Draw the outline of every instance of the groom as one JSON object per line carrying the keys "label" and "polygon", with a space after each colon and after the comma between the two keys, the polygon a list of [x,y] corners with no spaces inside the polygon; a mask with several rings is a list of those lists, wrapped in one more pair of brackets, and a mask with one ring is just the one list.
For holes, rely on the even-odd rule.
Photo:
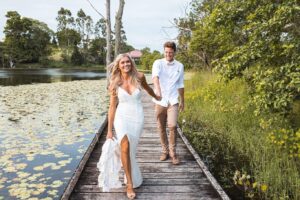
{"label": "groom", "polygon": [[[158,127],[159,134],[162,147],[162,154],[160,158],[161,161],[167,160],[170,156],[174,165],[181,163],[176,155],[176,137],[177,133],[176,128],[178,116],[178,111],[184,111],[184,68],[183,64],[176,60],[174,58],[176,50],[176,44],[173,42],[166,42],[164,45],[164,58],[156,60],[153,65],[152,72],[152,77],[154,85],[154,89],[157,95],[158,96],[162,97],[161,101],[152,100],[155,102],[155,110]],[[169,131],[169,142],[167,136],[166,129],[167,124]]]}

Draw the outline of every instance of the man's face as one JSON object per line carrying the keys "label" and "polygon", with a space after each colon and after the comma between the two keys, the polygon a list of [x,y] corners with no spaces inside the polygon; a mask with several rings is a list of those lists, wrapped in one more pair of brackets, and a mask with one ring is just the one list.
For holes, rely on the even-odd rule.
{"label": "man's face", "polygon": [[170,62],[174,60],[175,53],[173,49],[168,47],[165,47],[164,50],[164,55],[166,60]]}

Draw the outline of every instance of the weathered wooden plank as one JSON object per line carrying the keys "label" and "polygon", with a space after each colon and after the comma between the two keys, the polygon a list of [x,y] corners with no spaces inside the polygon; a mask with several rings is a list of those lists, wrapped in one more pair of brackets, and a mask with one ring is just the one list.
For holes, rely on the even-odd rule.
{"label": "weathered wooden plank", "polygon": [[[139,144],[137,148],[138,151],[143,151],[156,150],[154,151],[158,152],[163,148],[159,145],[161,144],[158,145],[148,144],[147,145],[145,144],[146,145]],[[176,152],[177,150],[189,152],[188,148],[182,144],[181,146],[181,144],[176,146]],[[99,148],[99,152],[102,148],[102,147],[96,147],[95,149],[97,150]]]}
{"label": "weathered wooden plank", "polygon": [[[212,197],[209,192],[203,191],[198,191],[200,192],[188,193],[180,193],[176,192],[168,193],[137,193],[137,198],[135,199],[156,200],[207,200],[219,200],[219,197]],[[77,193],[71,197],[71,200],[97,200],[101,199],[110,200],[128,200],[128,199],[125,194],[125,192],[121,193]]]}
{"label": "weathered wooden plank", "polygon": [[[178,167],[184,168],[193,167],[198,167],[198,163],[194,161],[185,162],[181,162],[180,165],[176,166],[174,166],[171,162],[163,161],[158,162],[154,163],[154,162],[145,161],[143,162],[139,162],[139,166],[142,167],[150,166],[161,167],[167,167],[171,168]],[[87,167],[96,167],[98,161],[91,161],[89,160],[86,164]]]}
{"label": "weathered wooden plank", "polygon": [[[144,193],[142,192],[150,193],[148,192],[155,193],[170,193],[174,192],[183,193],[192,193],[200,190],[213,192],[214,188],[209,184],[203,184],[199,185],[164,185],[156,186],[158,185],[150,186],[142,186],[134,190],[138,193]],[[77,185],[75,188],[75,192],[85,193],[95,193],[102,192],[102,189],[100,188],[96,185]],[[124,192],[124,188],[119,188],[117,189],[112,189],[111,192]]]}
{"label": "weathered wooden plank", "polygon": [[[157,179],[151,178],[144,178],[143,182],[143,186],[152,185],[194,185],[206,184],[210,184],[206,177],[204,175],[202,178],[195,179],[188,178],[190,179],[181,179],[177,178],[169,179],[163,178],[165,179],[155,178]],[[97,185],[98,183],[98,176],[90,176],[86,177],[81,177],[78,182],[78,184],[83,185]],[[123,178],[121,178],[120,181],[123,182]]]}
{"label": "weathered wooden plank", "polygon": [[[144,167],[140,167],[142,173],[164,173],[185,172],[189,172],[200,173],[203,171],[198,167],[181,167],[179,166],[167,167],[143,166]],[[94,167],[92,167],[86,166],[85,171],[88,172],[94,172],[99,171]]]}
{"label": "weathered wooden plank", "polygon": [[[173,172],[171,173],[142,173],[144,179],[151,178],[171,179],[175,178],[184,179],[191,179],[196,178],[194,179],[200,178],[204,176],[205,175],[201,173],[185,172]],[[81,176],[84,177],[91,177],[93,176],[98,177],[99,173],[100,172],[93,173],[95,172],[91,172],[89,173],[85,171],[83,171]]]}
{"label": "weathered wooden plank", "polygon": [[[150,162],[154,164],[155,165],[157,163],[165,162],[167,163],[171,163],[171,160],[164,161],[160,161],[159,158],[159,154],[155,155],[157,156],[149,156],[149,155],[144,157],[140,156],[142,157],[137,157],[137,161],[140,163],[146,162]],[[183,164],[187,162],[194,161],[193,157],[189,156],[190,157],[186,156],[184,157],[180,157],[181,164]],[[100,157],[93,157],[91,156],[89,160],[92,162],[98,162],[99,158]]]}
{"label": "weathered wooden plank", "polygon": [[[139,154],[149,154],[160,155],[161,149],[162,148],[155,148],[151,149],[150,147],[148,148],[144,148],[140,147],[142,148],[137,148],[138,154],[137,152],[137,156]],[[178,156],[182,155],[186,155],[189,151],[187,149],[179,148],[178,148],[177,147],[176,152],[178,155]],[[102,151],[103,150],[100,150],[96,153],[100,155]]]}

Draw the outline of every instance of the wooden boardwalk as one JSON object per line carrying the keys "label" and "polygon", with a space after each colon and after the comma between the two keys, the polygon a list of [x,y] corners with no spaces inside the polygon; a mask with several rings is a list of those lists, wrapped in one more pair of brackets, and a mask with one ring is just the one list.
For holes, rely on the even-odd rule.
{"label": "wooden boardwalk", "polygon": [[[144,180],[142,186],[136,189],[137,199],[179,200],[198,199],[198,200],[221,199],[229,199],[225,193],[206,168],[203,163],[188,142],[179,129],[180,135],[183,137],[178,137],[177,142],[177,152],[182,164],[176,166],[172,165],[170,160],[164,161],[159,160],[161,148],[154,115],[154,105],[148,95],[144,94],[142,99],[144,107],[145,117],[145,121],[144,130],[140,139],[137,152],[137,157],[142,173]],[[105,141],[106,131],[103,127],[99,139],[93,150],[93,144],[85,161],[80,164],[85,166],[82,166],[78,169],[63,196],[62,199],[82,200],[99,199],[103,199],[107,200],[112,199],[127,199],[125,192],[125,186],[120,189],[115,189],[108,193],[103,193],[101,189],[97,186],[97,181],[99,173],[96,166],[100,156],[102,145]],[[123,178],[123,170],[122,175]]]}

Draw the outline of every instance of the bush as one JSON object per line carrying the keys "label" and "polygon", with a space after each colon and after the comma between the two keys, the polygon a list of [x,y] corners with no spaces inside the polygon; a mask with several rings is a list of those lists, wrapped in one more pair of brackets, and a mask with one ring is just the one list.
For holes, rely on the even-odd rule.
{"label": "bush", "polygon": [[84,63],[84,59],[82,55],[79,51],[78,47],[76,46],[74,46],[74,50],[72,54],[71,59],[72,64],[77,65],[82,65]]}
{"label": "bush", "polygon": [[181,124],[185,133],[215,176],[233,199],[239,199],[233,195],[240,194],[235,191],[233,193],[231,188],[238,188],[243,192],[244,198],[267,199],[299,199],[300,195],[298,190],[300,182],[299,169],[299,160],[300,156],[299,147],[300,142],[299,127],[292,127],[289,121],[280,114],[266,113],[259,115],[255,115],[255,107],[251,100],[248,87],[245,80],[236,78],[227,83],[220,81],[217,75],[205,72],[196,74],[192,80],[186,83],[186,110],[180,117]]}

